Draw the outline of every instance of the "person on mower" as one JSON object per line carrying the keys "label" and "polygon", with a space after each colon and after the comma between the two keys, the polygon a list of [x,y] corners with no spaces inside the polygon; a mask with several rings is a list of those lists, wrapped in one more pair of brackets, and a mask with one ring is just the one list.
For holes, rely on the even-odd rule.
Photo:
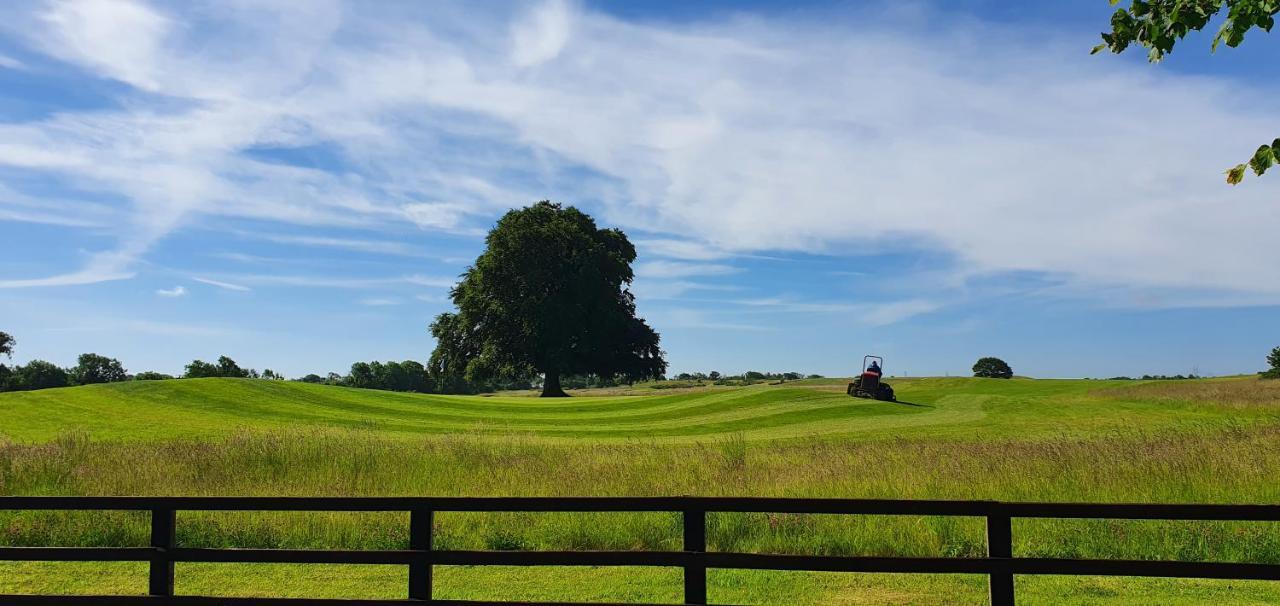
{"label": "person on mower", "polygon": [[878,376],[882,375],[881,369],[876,360],[872,360],[866,371],[867,373],[873,373]]}

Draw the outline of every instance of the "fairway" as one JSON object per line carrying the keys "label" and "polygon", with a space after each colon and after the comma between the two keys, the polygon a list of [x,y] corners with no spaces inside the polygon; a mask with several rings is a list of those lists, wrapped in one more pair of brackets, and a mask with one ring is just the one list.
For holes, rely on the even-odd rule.
{"label": "fairway", "polygon": [[1158,384],[1143,386],[1130,381],[944,379],[894,380],[901,402],[885,402],[847,397],[842,380],[809,380],[776,385],[658,390],[642,386],[617,395],[546,399],[517,396],[451,396],[412,394],[277,381],[220,379],[133,382],[0,394],[0,438],[18,442],[41,442],[74,430],[98,440],[149,440],[217,436],[237,431],[310,428],[367,430],[385,437],[459,433],[480,436],[522,436],[558,442],[609,441],[699,442],[733,436],[753,441],[806,438],[818,436],[869,439],[908,437],[987,439],[1014,436],[1022,438],[1101,434],[1117,430],[1166,430],[1274,422],[1280,413],[1274,406],[1246,405],[1250,398],[1271,397],[1266,384],[1250,379],[1205,381],[1183,397]]}
{"label": "fairway", "polygon": [[[964,499],[1031,501],[1280,503],[1280,383],[1247,378],[1151,382],[1066,380],[925,378],[893,381],[900,403],[851,399],[840,380],[805,380],[776,385],[655,389],[651,386],[580,392],[568,399],[538,399],[522,393],[493,396],[420,395],[266,380],[204,379],[125,383],[0,394],[0,493],[20,495],[458,495],[674,495]],[[721,514],[708,519],[708,544],[720,551],[846,555],[969,557],[986,553],[981,520],[920,517]],[[1014,525],[1014,551],[1017,556],[1280,562],[1280,532],[1272,524],[1025,520]],[[457,514],[440,515],[435,542],[440,549],[674,549],[681,534],[678,518],[659,514]],[[749,604],[979,604],[985,599],[985,578],[961,575],[884,575],[719,571],[709,578],[714,601]],[[179,519],[179,545],[211,547],[401,549],[407,544],[406,521],[399,515],[186,512]],[[669,601],[679,588],[679,571],[664,569],[539,569],[441,567],[437,595],[462,599]],[[403,570],[392,567],[313,567],[289,565],[183,565],[178,571],[179,590],[215,595],[397,597],[403,586]],[[1280,601],[1280,585],[1263,582],[1031,577],[1017,581],[1027,604],[1265,604]],[[0,512],[0,545],[146,545],[147,519],[130,513]],[[144,571],[132,564],[55,564],[32,562],[0,564],[0,593],[136,593],[145,589]]]}

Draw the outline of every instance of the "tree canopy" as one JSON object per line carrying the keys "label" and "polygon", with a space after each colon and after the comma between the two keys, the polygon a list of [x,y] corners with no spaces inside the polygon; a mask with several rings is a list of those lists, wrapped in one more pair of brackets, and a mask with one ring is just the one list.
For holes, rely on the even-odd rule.
{"label": "tree canopy", "polygon": [[1280,347],[1274,347],[1267,356],[1266,360],[1270,367],[1268,370],[1262,373],[1265,378],[1280,378]]}
{"label": "tree canopy", "polygon": [[225,355],[220,357],[215,365],[198,359],[193,361],[185,367],[184,378],[206,378],[217,377],[240,378],[257,378],[257,373],[252,369],[243,369],[232,359]]}
{"label": "tree canopy", "polygon": [[634,298],[628,288],[634,276],[630,265],[636,258],[635,248],[621,230],[598,228],[592,218],[573,207],[544,201],[505,214],[486,237],[486,248],[450,293],[458,312],[441,314],[430,327],[438,343],[429,365],[437,381],[474,381],[539,373],[543,375],[543,396],[564,396],[559,379],[568,374],[591,374],[641,380],[661,376],[667,369],[658,334],[636,315]]}
{"label": "tree canopy", "polygon": [[975,377],[1008,379],[1013,377],[1013,371],[1009,365],[1001,359],[994,357],[982,357],[974,365],[972,369]]}
{"label": "tree canopy", "polygon": [[[1280,8],[1280,0],[1131,0],[1130,5],[1116,10],[1111,19],[1111,31],[1102,33],[1103,43],[1093,49],[1094,54],[1107,48],[1114,53],[1123,53],[1132,43],[1148,48],[1148,57],[1151,62],[1160,62],[1189,32],[1202,30],[1213,18],[1226,11],[1225,20],[1212,41],[1211,50],[1215,50],[1222,43],[1234,48],[1242,42],[1247,32],[1255,28],[1270,32]],[[1227,170],[1227,182],[1234,185],[1242,181],[1247,167],[1260,176],[1280,161],[1280,137],[1268,144],[1261,145],[1250,160]],[[1118,4],[1120,0],[1111,0],[1112,5]]]}
{"label": "tree canopy", "polygon": [[11,357],[13,349],[16,344],[16,340],[12,336],[0,330],[0,355],[3,355],[7,357]]}
{"label": "tree canopy", "polygon": [[77,365],[70,370],[71,382],[80,385],[125,381],[128,377],[126,371],[118,360],[93,353],[88,353],[79,355]]}
{"label": "tree canopy", "polygon": [[16,391],[25,390],[34,390],[69,386],[70,382],[68,374],[65,370],[52,363],[42,360],[33,360],[25,365],[16,367],[9,378],[10,384],[8,389]]}
{"label": "tree canopy", "polygon": [[[426,369],[419,361],[407,360],[402,362],[390,361],[357,362],[352,365],[348,376],[340,382],[345,386],[359,388],[395,391],[428,393],[432,391]],[[325,382],[317,375],[309,375],[300,380],[306,382]]]}

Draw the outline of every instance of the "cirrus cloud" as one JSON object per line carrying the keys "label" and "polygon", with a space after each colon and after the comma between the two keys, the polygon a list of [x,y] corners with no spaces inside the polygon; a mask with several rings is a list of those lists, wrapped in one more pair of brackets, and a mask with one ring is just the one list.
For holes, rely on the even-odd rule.
{"label": "cirrus cloud", "polygon": [[[892,248],[944,254],[967,275],[1030,271],[1055,276],[1076,291],[1105,293],[1119,285],[1179,292],[1280,300],[1278,182],[1264,179],[1230,190],[1214,175],[1280,121],[1275,84],[1185,75],[1084,53],[1089,42],[971,20],[960,24],[901,23],[872,13],[834,20],[727,18],[677,25],[629,21],[563,1],[469,13],[434,4],[344,6],[336,2],[219,5],[218,12],[129,0],[97,0],[4,10],[29,27],[29,48],[136,89],[128,104],[0,125],[0,167],[20,174],[53,177],[119,202],[130,214],[117,231],[121,246],[62,276],[5,280],[0,286],[59,285],[127,277],[155,243],[202,214],[307,227],[330,224],[384,232],[411,222],[420,228],[469,234],[507,208],[549,196],[583,203],[609,223],[652,234],[650,247],[674,259],[638,265],[642,277],[673,278],[731,273],[722,251],[835,254]],[[289,151],[331,149],[332,165],[291,164]],[[396,254],[394,242],[376,243],[367,250]],[[312,241],[308,244],[352,248],[354,241]],[[283,149],[282,157],[265,160],[262,149]],[[214,42],[236,39],[235,52]]]}

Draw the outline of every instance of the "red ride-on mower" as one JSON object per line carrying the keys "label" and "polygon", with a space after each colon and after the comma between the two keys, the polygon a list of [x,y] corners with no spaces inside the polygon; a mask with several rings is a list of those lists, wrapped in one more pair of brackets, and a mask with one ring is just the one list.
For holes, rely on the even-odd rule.
{"label": "red ride-on mower", "polygon": [[897,401],[891,386],[882,380],[884,362],[882,357],[869,355],[864,357],[862,373],[848,384],[847,391],[848,395],[856,397],[875,399],[885,401]]}

